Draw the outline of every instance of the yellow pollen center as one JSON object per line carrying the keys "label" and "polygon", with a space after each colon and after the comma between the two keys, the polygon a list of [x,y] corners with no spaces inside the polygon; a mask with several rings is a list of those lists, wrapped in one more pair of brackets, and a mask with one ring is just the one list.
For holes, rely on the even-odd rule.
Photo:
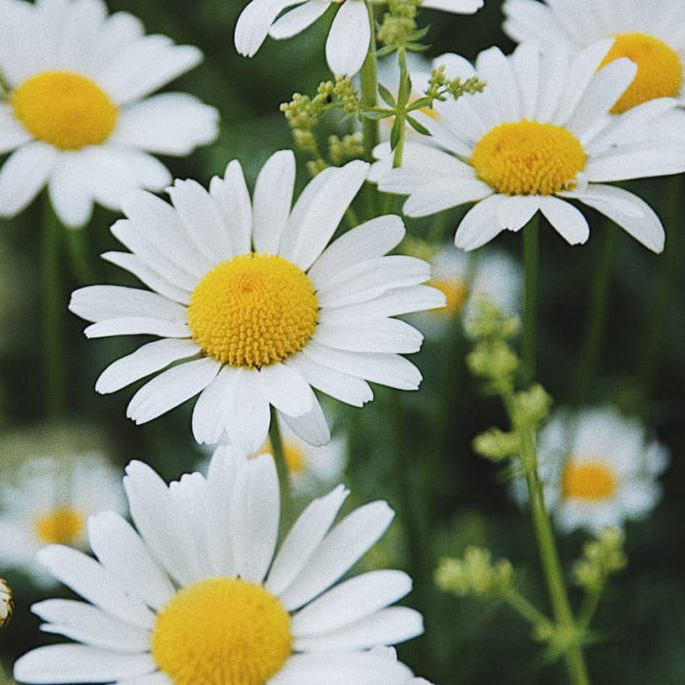
{"label": "yellow pollen center", "polygon": [[76,150],[84,147],[103,143],[114,131],[118,117],[118,110],[105,91],[88,78],[68,71],[46,71],[30,78],[15,89],[11,94],[10,100],[15,116],[36,139],[64,150]]}
{"label": "yellow pollen center", "polygon": [[617,486],[616,477],[610,468],[602,461],[598,461],[578,463],[571,459],[565,467],[562,476],[561,488],[564,499],[578,499],[596,502],[610,498],[614,493]]}
{"label": "yellow pollen center", "polygon": [[318,304],[313,285],[305,273],[292,263],[280,257],[250,253],[223,262],[205,276],[195,288],[187,314],[192,336],[208,356],[233,367],[258,368],[282,361],[300,351],[307,343],[316,329],[318,317]]}
{"label": "yellow pollen center", "polygon": [[468,297],[468,290],[466,285],[463,281],[456,279],[445,279],[441,280],[434,280],[429,284],[441,291],[446,297],[446,305],[439,309],[431,310],[434,314],[442,316],[455,316],[461,312],[465,304]]}
{"label": "yellow pollen center", "polygon": [[200,582],[179,591],[162,609],[157,618],[152,637],[152,654],[160,670],[168,676],[175,685],[261,685],[281,670],[293,650],[290,629],[290,616],[278,600],[261,586],[239,579],[217,578]]}
{"label": "yellow pollen center", "polygon": [[637,73],[635,79],[610,111],[615,114],[619,114],[647,101],[662,97],[675,97],[680,93],[683,82],[683,64],[678,53],[661,40],[642,33],[627,33],[617,35],[612,47],[601,64],[600,68],[620,58],[627,57],[637,65]]}
{"label": "yellow pollen center", "polygon": [[58,544],[73,545],[79,543],[83,537],[85,530],[85,520],[83,516],[74,510],[66,506],[62,506],[38,518],[35,522],[35,533],[42,544]]}
{"label": "yellow pollen center", "polygon": [[530,121],[515,122],[498,125],[479,140],[474,149],[471,162],[479,177],[494,188],[499,193],[510,195],[547,195],[574,188],[576,176],[585,168],[586,157],[583,147],[574,135],[562,127]]}

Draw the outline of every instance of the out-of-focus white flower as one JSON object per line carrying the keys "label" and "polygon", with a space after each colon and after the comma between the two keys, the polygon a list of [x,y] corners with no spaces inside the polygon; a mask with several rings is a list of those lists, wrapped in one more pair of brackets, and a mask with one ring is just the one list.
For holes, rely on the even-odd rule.
{"label": "out-of-focus white flower", "polygon": [[[626,521],[644,519],[660,501],[662,490],[657,478],[665,469],[669,461],[668,451],[658,441],[650,439],[639,420],[626,417],[612,407],[585,410],[577,413],[561,410],[556,413],[540,433],[538,444],[538,458],[546,502],[559,528],[565,531],[583,528],[596,533],[608,527],[622,527]],[[516,479],[514,489],[518,501],[526,501],[525,483]]]}
{"label": "out-of-focus white flower", "polygon": [[2,628],[8,623],[12,616],[14,608],[13,595],[11,588],[4,579],[0,578],[0,628]]}
{"label": "out-of-focus white flower", "polygon": [[218,134],[218,111],[188,94],[178,93],[150,94],[200,63],[203,54],[194,46],[177,46],[164,35],[146,35],[139,19],[122,11],[109,16],[103,0],[40,0],[35,4],[16,1],[0,3],[0,75],[8,87],[7,102],[0,103],[0,154],[12,152],[0,171],[0,216],[12,216],[23,210],[47,184],[53,207],[64,225],[80,228],[90,220],[94,201],[118,212],[124,196],[133,189],[161,190],[172,181],[168,170],[152,154],[186,156],[198,146],[214,141]]}
{"label": "out-of-focus white flower", "polygon": [[15,478],[6,478],[0,486],[0,500],[3,506],[0,516],[0,568],[17,568],[27,573],[40,585],[49,585],[55,582],[36,561],[36,553],[47,544],[63,544],[82,549],[87,545],[86,528],[88,517],[103,510],[122,511],[124,500],[119,473],[102,454],[91,452],[71,456],[34,458],[23,463],[18,469]]}

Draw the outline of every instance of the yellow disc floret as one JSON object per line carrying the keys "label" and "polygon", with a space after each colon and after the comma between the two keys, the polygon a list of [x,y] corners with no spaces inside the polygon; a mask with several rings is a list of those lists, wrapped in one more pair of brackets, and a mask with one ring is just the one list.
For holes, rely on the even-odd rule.
{"label": "yellow disc floret", "polygon": [[471,162],[479,177],[494,188],[499,193],[510,195],[548,195],[573,188],[577,174],[585,168],[586,156],[582,145],[572,133],[562,127],[530,121],[521,121],[514,123],[506,123],[496,127],[483,136],[474,149]]}
{"label": "yellow disc floret", "polygon": [[675,97],[680,93],[683,82],[683,65],[679,54],[664,42],[651,36],[640,33],[619,34],[600,67],[621,58],[628,58],[637,65],[637,75],[629,87],[611,110],[613,114],[619,114],[647,101],[662,97]]}
{"label": "yellow disc floret", "polygon": [[278,256],[250,254],[236,257],[217,266],[202,279],[194,290],[188,312],[188,320],[193,338],[210,357],[236,368],[258,368],[282,361],[301,350],[314,333],[318,318],[318,304],[313,285],[305,273],[292,263]]}
{"label": "yellow disc floret", "polygon": [[64,150],[76,150],[87,146],[100,144],[107,140],[114,130],[118,119],[118,109],[103,89],[88,78],[69,71],[46,71],[28,79],[11,93],[10,100],[15,116],[36,139]]}
{"label": "yellow disc floret", "polygon": [[39,517],[35,522],[35,533],[42,544],[59,544],[72,545],[80,543],[85,533],[85,520],[84,516],[67,506],[61,506]]}
{"label": "yellow disc floret", "polygon": [[617,485],[616,478],[612,470],[603,461],[580,462],[570,459],[563,470],[561,486],[564,499],[578,499],[597,502],[610,498],[615,492]]}
{"label": "yellow disc floret", "polygon": [[468,297],[468,289],[466,283],[458,279],[445,279],[441,280],[434,280],[429,284],[441,291],[446,297],[446,303],[444,307],[430,311],[435,315],[452,317],[458,314],[462,311]]}
{"label": "yellow disc floret", "polygon": [[159,668],[176,685],[261,685],[280,671],[291,654],[292,644],[289,615],[278,600],[261,586],[238,579],[218,578],[200,582],[179,591],[163,608],[158,616],[152,637],[152,654]]}

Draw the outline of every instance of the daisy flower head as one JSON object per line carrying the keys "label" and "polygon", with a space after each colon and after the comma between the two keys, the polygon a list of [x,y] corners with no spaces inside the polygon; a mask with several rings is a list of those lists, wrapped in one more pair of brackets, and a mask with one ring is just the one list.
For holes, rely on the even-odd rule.
{"label": "daisy flower head", "polygon": [[412,672],[403,664],[371,650],[405,641],[423,633],[422,615],[408,607],[390,606],[411,592],[411,578],[399,570],[378,570],[337,582],[373,546],[392,522],[393,512],[382,500],[362,506],[333,524],[349,492],[342,485],[306,507],[277,550],[280,510],[278,477],[271,455],[248,459],[224,446],[215,452],[206,478],[195,472],[168,486],[147,464],[131,462],[124,479],[133,526],[116,513],[103,513],[88,520],[89,543],[96,558],[62,546],[48,546],[38,556],[46,569],[85,601],[48,600],[34,605],[33,611],[45,621],[43,630],[65,636],[77,642],[37,648],[16,661],[13,677],[20,683],[153,683],[157,685],[196,685],[203,682],[236,685],[392,685],[411,681]]}
{"label": "daisy flower head", "polygon": [[625,56],[637,64],[637,71],[633,81],[613,106],[612,113],[622,113],[652,99],[666,97],[675,98],[681,105],[685,104],[685,92],[683,81],[685,62],[685,5],[679,0],[604,0],[593,2],[582,0],[506,0],[503,7],[505,15],[504,30],[516,41],[535,41],[545,49],[565,48],[570,51],[579,51],[596,41],[608,37],[613,39],[603,60],[603,65]]}
{"label": "daisy flower head", "polygon": [[103,455],[96,453],[86,453],[65,457],[32,458],[22,463],[15,478],[5,478],[0,488],[0,500],[3,508],[0,514],[0,538],[3,542],[0,552],[0,567],[24,571],[40,586],[49,586],[55,583],[36,561],[36,553],[47,544],[57,543],[79,548],[86,547],[86,523],[89,516],[104,510],[120,511],[123,507],[123,492],[118,472]]}
{"label": "daisy flower head", "polygon": [[[370,49],[376,49],[371,44],[371,18],[364,0],[251,0],[240,15],[236,26],[234,38],[236,49],[242,55],[251,57],[255,55],[268,35],[278,40],[292,37],[306,29],[324,14],[332,6],[337,9],[326,44],[326,57],[328,65],[336,76],[353,76],[360,70]],[[461,14],[475,13],[483,4],[483,0],[424,0],[421,6]]]}
{"label": "daisy flower head", "polygon": [[521,270],[519,264],[506,253],[499,251],[489,251],[479,256],[477,261],[451,245],[447,245],[438,251],[431,261],[432,271],[431,285],[444,293],[446,298],[446,306],[415,316],[421,319],[420,328],[429,336],[433,334],[437,336],[449,330],[449,324],[457,317],[461,317],[464,322],[468,322],[475,314],[475,309],[479,300],[484,297],[496,304],[505,314],[512,314],[517,311],[520,301]]}
{"label": "daisy flower head", "polygon": [[607,183],[685,171],[685,149],[682,144],[644,140],[644,126],[652,125],[677,106],[674,98],[660,98],[635,107],[623,117],[612,117],[609,112],[635,76],[637,66],[627,58],[617,60],[598,71],[611,43],[611,39],[593,44],[572,58],[561,49],[541,55],[534,43],[523,44],[508,58],[494,47],[479,54],[475,68],[458,55],[445,55],[435,60],[435,66],[445,65],[447,76],[469,78],[476,75],[487,84],[484,92],[437,105],[440,121],[424,115],[419,121],[429,130],[437,147],[408,141],[402,167],[394,170],[388,144],[379,145],[375,153],[378,158],[371,175],[382,191],[408,195],[403,211],[410,217],[426,216],[467,203],[476,202],[458,226],[454,244],[465,251],[479,248],[505,230],[519,231],[539,210],[569,244],[585,243],[590,235],[587,219],[569,200],[592,207],[616,223],[649,249],[659,253],[664,248],[664,229],[654,210],[636,195]]}
{"label": "daisy flower head", "polygon": [[197,65],[203,57],[199,50],[190,46],[176,46],[164,35],[145,35],[141,21],[124,11],[109,16],[103,0],[40,0],[34,5],[20,0],[0,5],[0,24],[4,30],[0,44],[0,78],[6,83],[7,93],[0,100],[0,153],[11,153],[0,170],[0,216],[13,216],[23,210],[46,185],[51,202],[63,225],[80,228],[89,221],[94,201],[117,212],[126,193],[138,188],[161,190],[172,181],[168,170],[153,154],[187,156],[199,145],[213,141],[218,133],[218,112],[187,93],[166,93],[148,97],[155,91]]}
{"label": "daisy flower head", "polygon": [[[639,420],[626,417],[611,406],[575,412],[559,410],[539,434],[538,456],[546,501],[558,527],[566,533],[580,527],[596,534],[607,527],[622,527],[626,521],[645,519],[661,498],[662,489],[656,478],[668,467],[669,453],[659,442],[650,438]],[[519,501],[525,501],[525,483],[514,481],[515,495]]]}
{"label": "daisy flower head", "polygon": [[421,373],[399,354],[419,351],[422,334],[393,316],[444,305],[442,293],[422,284],[430,279],[430,264],[411,257],[385,255],[402,241],[405,231],[399,216],[383,216],[358,226],[326,246],[367,176],[368,164],[356,160],[341,168],[328,168],[310,182],[291,210],[295,171],[294,155],[288,150],[275,153],[259,173],[252,202],[238,161],[230,162],[224,178],[213,178],[208,192],[194,181],[178,181],[169,189],[172,205],[142,190],[127,197],[123,210],[128,218],[113,225],[112,232],[131,252],[107,253],[104,257],[134,274],[152,290],[97,285],[73,292],[70,310],[94,324],[85,329],[86,337],[147,334],[162,337],[114,363],[99,378],[95,390],[109,394],[154,373],[162,372],[137,392],[128,407],[128,416],[141,425],[200,394],[193,413],[193,431],[198,443],[214,444],[225,438],[248,454],[255,453],[266,441],[272,404],[293,431],[310,444],[323,445],[331,438],[327,424],[312,387],[354,406],[361,406],[374,397],[367,380],[400,389],[418,389]]}

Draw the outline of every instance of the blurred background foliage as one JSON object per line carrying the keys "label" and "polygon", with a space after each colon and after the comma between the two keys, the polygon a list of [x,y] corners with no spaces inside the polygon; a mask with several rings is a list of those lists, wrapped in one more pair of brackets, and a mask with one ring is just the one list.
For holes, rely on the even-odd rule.
{"label": "blurred background foliage", "polygon": [[[454,598],[436,591],[431,572],[439,555],[459,555],[470,544],[490,546],[494,555],[513,559],[524,587],[541,608],[547,605],[528,518],[511,502],[498,468],[474,456],[470,443],[475,435],[491,425],[505,425],[497,400],[481,397],[463,365],[467,345],[457,320],[448,335],[413,357],[426,378],[419,393],[398,395],[377,387],[376,401],[362,410],[327,404],[339,429],[349,434],[350,462],[346,478],[355,503],[386,497],[399,512],[395,525],[364,565],[398,565],[412,571],[417,585],[408,602],[426,613],[426,636],[399,650],[417,672],[439,684],[564,683],[562,666],[543,664],[526,626],[504,606]],[[613,243],[610,313],[597,376],[591,378],[590,403],[612,402],[628,412],[641,414],[672,451],[672,463],[664,479],[665,497],[648,521],[627,526],[628,568],[610,586],[597,619],[597,642],[587,649],[592,681],[606,685],[675,685],[685,682],[685,521],[682,504],[685,494],[685,274],[685,237],[682,232],[684,178],[650,180],[631,184],[663,216],[668,234],[666,253],[656,257],[622,232]],[[89,445],[105,450],[122,466],[135,457],[149,462],[167,478],[175,478],[207,457],[191,440],[189,406],[139,428],[124,417],[131,390],[104,397],[94,395],[94,380],[108,363],[135,348],[139,341],[120,339],[85,342],[81,322],[66,311],[69,292],[81,284],[65,257],[62,293],[69,348],[63,363],[69,380],[69,409],[64,426],[45,427],[40,356],[40,202],[15,220],[2,222],[0,236],[0,456],[5,470],[27,456]],[[197,0],[191,3],[154,0],[107,0],[111,11],[127,10],[141,17],[147,29],[202,48],[206,62],[169,88],[192,92],[220,109],[223,121],[220,141],[186,159],[166,159],[176,177],[192,177],[205,184],[233,158],[241,159],[250,183],[271,152],[292,145],[289,129],[277,107],[295,92],[313,93],[320,81],[329,78],[322,52],[328,28],[325,20],[294,39],[279,43],[270,40],[252,61],[237,56],[231,36],[243,0]],[[591,212],[592,236],[587,246],[571,248],[552,230],[542,230],[540,379],[559,405],[571,403],[576,389],[580,347],[585,334],[591,275],[602,256],[602,233],[613,229]],[[513,46],[501,31],[501,1],[487,0],[485,9],[471,17],[424,11],[423,23],[431,24],[429,57],[455,51],[471,59],[494,43],[508,52]],[[31,646],[51,639],[38,633],[38,621],[27,608],[41,596],[22,575],[3,570],[0,543],[0,571],[14,587],[17,605],[13,621],[0,635],[0,656],[7,665]],[[136,285],[125,273],[97,259],[98,254],[117,246],[107,227],[118,217],[99,208],[86,234],[95,282]],[[581,550],[584,535],[576,534],[561,539],[561,550],[568,569]],[[496,245],[519,257],[520,234],[502,234]],[[410,236],[426,236],[433,221],[408,221]],[[454,210],[439,218],[451,240],[459,214]],[[341,123],[332,115],[326,125],[339,132]],[[300,188],[306,181],[305,160],[301,159]]]}

